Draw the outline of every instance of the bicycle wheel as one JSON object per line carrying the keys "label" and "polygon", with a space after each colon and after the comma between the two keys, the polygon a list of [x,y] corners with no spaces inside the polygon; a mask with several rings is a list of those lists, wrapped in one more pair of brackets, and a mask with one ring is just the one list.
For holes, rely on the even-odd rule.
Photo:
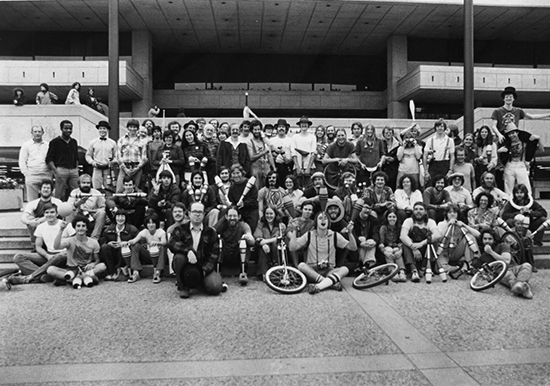
{"label": "bicycle wheel", "polygon": [[525,261],[525,249],[522,241],[518,235],[514,232],[507,231],[509,232],[505,232],[501,238],[501,243],[506,243],[510,248],[510,252],[512,256],[517,265],[522,265]]}
{"label": "bicycle wheel", "polygon": [[353,287],[357,289],[365,289],[373,287],[388,281],[395,276],[398,272],[398,266],[394,263],[386,263],[369,269],[366,273],[362,273],[355,278],[353,282]]}
{"label": "bicycle wheel", "polygon": [[354,165],[350,163],[342,167],[337,166],[337,165],[333,163],[327,165],[324,169],[323,174],[324,172],[326,182],[328,186],[333,189],[337,189],[339,186],[339,180],[343,173],[347,172],[351,172],[355,176],[357,176],[356,169]]}
{"label": "bicycle wheel", "polygon": [[277,292],[285,294],[292,294],[297,293],[303,290],[307,283],[305,275],[296,268],[282,265],[270,268],[265,274],[266,283],[270,288]]}
{"label": "bicycle wheel", "polygon": [[480,269],[476,271],[470,281],[470,286],[472,290],[477,291],[481,291],[493,287],[503,278],[507,271],[507,265],[505,262],[497,260],[483,265]]}

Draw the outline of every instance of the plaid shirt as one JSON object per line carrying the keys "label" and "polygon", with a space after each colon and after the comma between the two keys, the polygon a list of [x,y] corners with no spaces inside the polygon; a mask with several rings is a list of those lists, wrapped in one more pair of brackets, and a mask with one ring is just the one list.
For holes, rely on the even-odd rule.
{"label": "plaid shirt", "polygon": [[137,138],[130,138],[127,133],[126,135],[118,140],[118,154],[119,162],[126,163],[134,163],[143,164],[147,159],[147,141]]}

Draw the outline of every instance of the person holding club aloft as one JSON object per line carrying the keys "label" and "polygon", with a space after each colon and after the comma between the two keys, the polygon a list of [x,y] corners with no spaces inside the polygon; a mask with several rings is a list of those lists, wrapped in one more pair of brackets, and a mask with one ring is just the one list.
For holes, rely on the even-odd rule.
{"label": "person holding club aloft", "polygon": [[238,164],[234,164],[231,168],[231,176],[233,183],[231,187],[229,188],[228,197],[231,203],[236,206],[239,212],[242,217],[242,221],[246,222],[250,227],[253,234],[259,222],[258,190],[255,185],[255,178],[250,176],[249,180],[245,178],[245,172],[242,166]]}

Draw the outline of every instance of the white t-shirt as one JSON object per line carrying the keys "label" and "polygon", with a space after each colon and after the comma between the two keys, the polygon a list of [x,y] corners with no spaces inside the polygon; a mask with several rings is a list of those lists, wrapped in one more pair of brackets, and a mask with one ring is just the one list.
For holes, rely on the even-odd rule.
{"label": "white t-shirt", "polygon": [[140,240],[145,240],[147,244],[151,244],[153,242],[157,243],[157,244],[162,242],[160,241],[166,240],[166,232],[162,229],[157,229],[153,235],[152,236],[150,232],[148,229],[144,229],[138,233],[139,238],[140,236]]}
{"label": "white t-shirt", "polygon": [[292,140],[291,138],[286,136],[283,138],[282,138],[278,136],[270,138],[270,139],[273,151],[274,150],[279,150],[279,146],[283,151],[284,149],[284,156],[289,159],[291,159],[292,155]]}
{"label": "white t-shirt", "polygon": [[[58,250],[54,249],[54,242],[60,230],[61,220],[57,220],[56,225],[49,225],[46,221],[38,226],[33,234],[37,237],[41,237],[44,241],[45,249],[50,253],[57,253],[64,252],[65,249]],[[76,233],[74,229],[70,223],[69,223],[62,234],[62,238],[70,237]]]}

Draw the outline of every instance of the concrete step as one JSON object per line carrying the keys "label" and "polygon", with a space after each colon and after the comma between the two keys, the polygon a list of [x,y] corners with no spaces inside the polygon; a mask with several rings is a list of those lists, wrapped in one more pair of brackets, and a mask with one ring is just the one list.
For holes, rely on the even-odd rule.
{"label": "concrete step", "polygon": [[25,228],[11,228],[9,229],[0,229],[0,237],[28,237],[29,235],[29,231]]}
{"label": "concrete step", "polygon": [[0,237],[0,250],[8,250],[19,249],[24,250],[31,249],[32,247],[29,237]]}

